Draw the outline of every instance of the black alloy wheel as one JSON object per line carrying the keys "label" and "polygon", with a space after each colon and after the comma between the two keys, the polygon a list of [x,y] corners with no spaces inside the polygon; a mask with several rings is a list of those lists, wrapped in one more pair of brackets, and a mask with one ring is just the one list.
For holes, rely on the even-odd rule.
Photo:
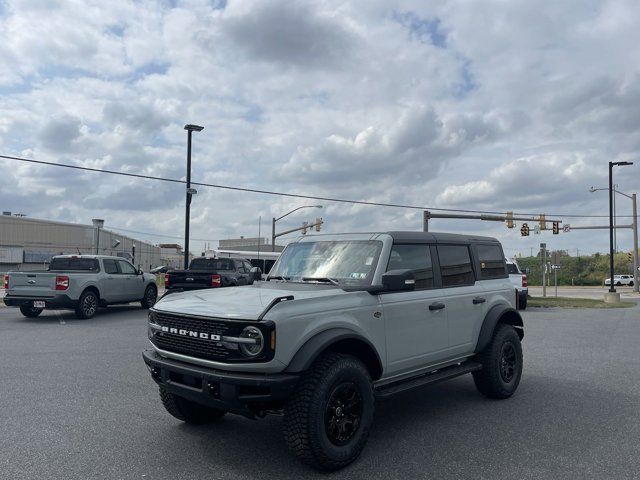
{"label": "black alloy wheel", "polygon": [[503,344],[501,351],[500,366],[500,374],[505,383],[509,383],[513,378],[515,373],[515,369],[517,361],[516,351],[514,345],[509,342]]}
{"label": "black alloy wheel", "polygon": [[330,442],[337,446],[342,446],[347,444],[358,430],[363,412],[363,403],[362,398],[356,386],[353,382],[343,382],[333,388],[326,406],[324,419],[326,435]]}

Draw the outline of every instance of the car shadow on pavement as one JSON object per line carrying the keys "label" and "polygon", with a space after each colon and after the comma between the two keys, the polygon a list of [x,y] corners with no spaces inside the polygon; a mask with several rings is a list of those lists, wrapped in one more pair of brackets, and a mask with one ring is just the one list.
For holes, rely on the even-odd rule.
{"label": "car shadow on pavement", "polygon": [[146,309],[142,309],[139,305],[132,304],[128,305],[116,305],[105,308],[99,308],[94,316],[89,319],[79,319],[73,310],[44,310],[38,317],[32,318],[23,316],[17,308],[11,310],[15,310],[15,316],[10,321],[17,323],[30,323],[37,324],[60,323],[62,319],[66,323],[80,322],[87,323],[94,321],[99,321],[103,322],[108,319],[120,321],[129,321],[131,317],[118,315],[119,313],[140,311],[143,318],[147,318]]}
{"label": "car shadow on pavement", "polygon": [[[585,383],[525,374],[519,390],[513,398],[501,401],[485,399],[475,389],[470,375],[446,383],[424,387],[377,403],[374,425],[368,443],[359,459],[337,475],[353,478],[521,478],[606,477],[608,449],[625,439],[625,427],[637,420],[636,399],[630,396],[593,388]],[[272,417],[256,422],[235,416],[227,416],[220,423],[199,427],[176,425],[181,435],[189,438],[190,452],[165,461],[184,462],[187,469],[192,457],[199,462],[209,462],[212,470],[233,471],[238,474],[263,478],[325,478],[327,474],[319,474],[296,461],[286,448],[281,431],[281,418]],[[175,452],[175,437],[168,435],[168,440],[157,439],[154,443],[158,451]],[[633,461],[634,448],[632,443],[628,452],[617,447],[621,467]],[[603,415],[604,407],[616,415]],[[582,468],[584,475],[575,472]],[[583,457],[587,450],[591,457]]]}

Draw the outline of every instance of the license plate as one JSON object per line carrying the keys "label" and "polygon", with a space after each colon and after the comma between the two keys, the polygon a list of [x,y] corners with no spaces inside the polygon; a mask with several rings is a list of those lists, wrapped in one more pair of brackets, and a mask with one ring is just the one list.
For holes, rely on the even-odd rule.
{"label": "license plate", "polygon": [[45,308],[45,301],[33,301],[33,308]]}

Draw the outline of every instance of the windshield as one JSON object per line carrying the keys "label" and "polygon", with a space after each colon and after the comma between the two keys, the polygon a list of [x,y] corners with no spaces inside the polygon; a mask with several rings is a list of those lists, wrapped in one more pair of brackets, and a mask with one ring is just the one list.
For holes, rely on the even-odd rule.
{"label": "windshield", "polygon": [[374,274],[382,246],[382,241],[363,241],[347,240],[345,241],[325,241],[293,243],[286,248],[270,273],[269,278],[277,278],[288,281],[320,282],[353,286],[370,285]]}

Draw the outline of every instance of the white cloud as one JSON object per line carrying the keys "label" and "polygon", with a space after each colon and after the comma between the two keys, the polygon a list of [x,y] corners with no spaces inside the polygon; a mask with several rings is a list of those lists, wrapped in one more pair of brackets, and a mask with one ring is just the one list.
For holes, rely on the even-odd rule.
{"label": "white cloud", "polygon": [[[577,1],[539,5],[528,1],[428,2],[259,1],[99,2],[39,2],[5,1],[0,27],[0,149],[2,153],[175,178],[185,177],[185,123],[202,123],[206,130],[194,136],[193,180],[266,189],[398,203],[475,209],[606,213],[605,197],[587,193],[588,186],[606,184],[606,161],[616,159],[639,161],[640,69],[633,46],[640,42],[637,1]],[[0,161],[4,174],[0,187],[2,210],[23,211],[31,216],[86,222],[99,215],[112,225],[182,235],[184,186],[140,181]],[[201,188],[192,208],[194,237],[208,238],[257,234],[257,216],[266,221],[307,201]],[[420,211],[325,203],[322,214],[330,231],[420,227]],[[477,231],[500,236],[513,250],[538,239],[522,239],[498,225],[437,222],[437,229]],[[583,236],[553,239],[593,249],[605,248],[607,239],[597,231]],[[621,190],[637,191],[640,177],[629,168],[615,172]],[[310,219],[319,212],[309,210],[283,220],[283,228]]]}

